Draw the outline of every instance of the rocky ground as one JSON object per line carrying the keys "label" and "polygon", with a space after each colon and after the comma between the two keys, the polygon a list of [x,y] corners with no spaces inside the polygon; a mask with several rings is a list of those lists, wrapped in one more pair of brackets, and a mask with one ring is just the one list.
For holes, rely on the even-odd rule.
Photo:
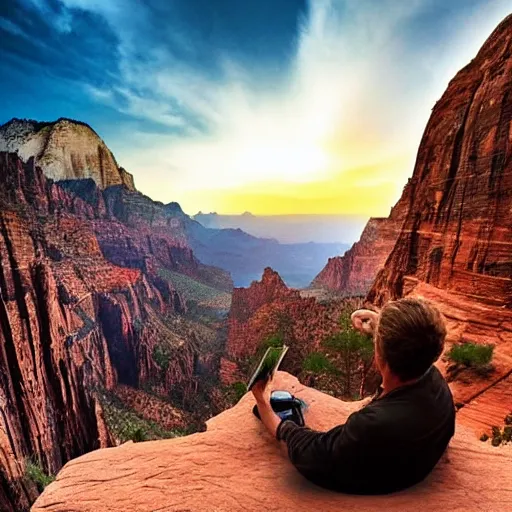
{"label": "rocky ground", "polygon": [[[385,496],[352,496],[327,492],[309,483],[295,471],[278,442],[272,439],[252,413],[253,399],[248,394],[233,408],[210,420],[207,431],[180,439],[133,444],[129,443],[117,448],[93,452],[68,463],[35,504],[32,512],[92,512],[99,509],[110,512],[181,511],[242,511],[277,510],[281,511],[342,510],[355,511],[410,510],[458,512],[474,511],[503,512],[512,502],[512,483],[506,469],[512,465],[511,447],[495,448],[479,441],[465,423],[463,417],[458,417],[457,431],[446,454],[426,480],[411,489]],[[275,386],[292,391],[309,405],[306,420],[313,428],[327,429],[341,422],[362,404],[358,402],[345,403],[306,387],[289,375],[281,373],[276,377]]]}

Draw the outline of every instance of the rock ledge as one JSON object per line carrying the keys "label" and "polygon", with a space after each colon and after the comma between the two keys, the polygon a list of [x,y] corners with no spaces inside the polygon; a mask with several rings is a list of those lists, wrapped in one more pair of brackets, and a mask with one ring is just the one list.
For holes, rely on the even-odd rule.
{"label": "rock ledge", "polygon": [[[424,482],[409,490],[386,496],[366,497],[337,494],[320,489],[304,480],[286,460],[284,451],[265,431],[251,413],[253,399],[247,394],[235,407],[210,420],[206,432],[172,440],[125,444],[119,447],[94,451],[68,463],[34,505],[33,512],[138,511],[257,511],[264,510],[380,511],[384,510],[461,511],[503,511],[512,508],[512,483],[506,469],[512,467],[512,451],[510,447],[494,448],[478,441],[474,432],[460,425],[447,453],[431,475]],[[281,372],[275,378],[274,387],[289,389],[308,403],[307,423],[315,428],[326,429],[343,421],[349,413],[361,406],[361,402],[345,403],[302,385],[292,376]]]}

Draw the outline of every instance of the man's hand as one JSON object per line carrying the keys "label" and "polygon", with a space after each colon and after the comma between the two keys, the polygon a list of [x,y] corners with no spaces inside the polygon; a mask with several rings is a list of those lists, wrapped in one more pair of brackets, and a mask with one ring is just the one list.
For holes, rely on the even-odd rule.
{"label": "man's hand", "polygon": [[270,404],[270,397],[271,393],[270,388],[270,379],[266,380],[261,380],[256,382],[251,389],[252,393],[258,404]]}
{"label": "man's hand", "polygon": [[365,309],[361,309],[355,311],[351,316],[352,323],[354,328],[364,334],[372,335],[374,334],[378,319],[378,313],[370,310]]}
{"label": "man's hand", "polygon": [[274,438],[276,435],[278,426],[281,422],[281,418],[274,412],[271,406],[270,401],[271,392],[270,385],[271,380],[262,380],[255,383],[251,389],[256,401],[261,420],[263,424]]}

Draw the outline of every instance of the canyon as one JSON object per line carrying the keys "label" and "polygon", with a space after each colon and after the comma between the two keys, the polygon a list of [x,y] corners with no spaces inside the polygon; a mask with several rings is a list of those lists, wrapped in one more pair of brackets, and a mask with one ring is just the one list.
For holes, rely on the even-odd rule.
{"label": "canyon", "polygon": [[[211,360],[210,346],[216,339],[216,331],[187,317],[187,298],[171,284],[176,274],[221,295],[229,295],[232,284],[227,272],[200,264],[185,241],[182,230],[160,206],[150,228],[143,214],[146,202],[123,185],[121,190],[110,187],[103,191],[91,180],[56,183],[47,178],[31,157],[25,164],[15,153],[0,153],[1,210],[0,215],[0,341],[0,393],[2,408],[0,436],[0,502],[3,510],[25,510],[37,494],[35,487],[23,477],[26,460],[33,459],[49,474],[55,474],[65,462],[87,451],[114,444],[114,440],[106,425],[99,390],[115,391],[118,384],[146,390],[168,399],[171,392],[180,396],[184,402],[199,393],[198,367],[210,372]],[[175,425],[181,428],[183,422],[178,411]]]}
{"label": "canyon", "polygon": [[[73,166],[57,176],[52,167],[41,168],[33,155],[0,152],[0,240],[1,340],[0,507],[25,510],[38,492],[23,476],[23,461],[34,456],[48,473],[64,468],[34,505],[34,510],[96,510],[98,501],[109,510],[191,509],[256,510],[263,504],[276,508],[367,509],[417,508],[420,501],[424,510],[468,510],[475,505],[496,511],[512,500],[512,490],[505,468],[512,463],[509,446],[492,447],[477,437],[510,412],[512,361],[512,153],[512,16],[498,25],[477,55],[452,81],[435,106],[421,141],[413,174],[388,219],[370,219],[358,242],[342,256],[331,260],[312,286],[335,291],[339,298],[326,301],[287,287],[278,273],[267,267],[260,281],[235,290],[227,271],[211,266],[226,247],[253,247],[261,242],[237,231],[208,229],[188,217],[176,203],[158,204],[136,191],[111,162],[108,171],[77,175]],[[207,430],[181,439],[125,444],[111,450],[96,450],[76,460],[71,459],[91,450],[116,444],[108,427],[101,393],[118,392],[118,397],[154,419],[162,407],[166,428],[183,428],[192,401],[203,395],[215,405],[205,413],[221,408],[220,388],[244,381],[249,363],[264,343],[275,336],[294,347],[282,368],[297,373],[304,357],[338,329],[340,313],[360,306],[382,307],[388,300],[410,295],[427,297],[440,307],[449,325],[447,349],[460,342],[495,345],[492,374],[449,382],[458,408],[456,435],[445,459],[423,485],[391,497],[359,498],[320,493],[296,475],[250,413],[253,402],[248,394],[233,408],[207,421]],[[307,423],[322,430],[337,424],[363,403],[344,403],[305,386],[287,374],[279,374],[276,384],[301,395],[311,407]],[[40,145],[32,126],[20,150]],[[437,364],[447,374],[448,361],[444,355]],[[214,317],[200,322],[192,310]],[[220,380],[210,388],[203,376]],[[158,399],[169,400],[165,409]]]}

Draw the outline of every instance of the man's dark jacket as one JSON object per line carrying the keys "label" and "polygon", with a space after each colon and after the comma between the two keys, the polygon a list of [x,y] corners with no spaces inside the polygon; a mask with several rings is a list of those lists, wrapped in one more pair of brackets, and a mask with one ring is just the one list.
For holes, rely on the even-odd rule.
{"label": "man's dark jacket", "polygon": [[323,487],[342,492],[358,494],[384,494],[404,489],[421,481],[429,474],[441,457],[454,433],[455,421],[455,410],[450,389],[438,369],[433,366],[419,380],[412,384],[400,387],[381,397],[377,397],[362,409],[350,415],[345,424],[336,427],[325,433],[316,432],[306,427],[301,427],[290,421],[282,421],[277,431],[277,438],[286,442],[290,459],[295,466],[306,478]]}

